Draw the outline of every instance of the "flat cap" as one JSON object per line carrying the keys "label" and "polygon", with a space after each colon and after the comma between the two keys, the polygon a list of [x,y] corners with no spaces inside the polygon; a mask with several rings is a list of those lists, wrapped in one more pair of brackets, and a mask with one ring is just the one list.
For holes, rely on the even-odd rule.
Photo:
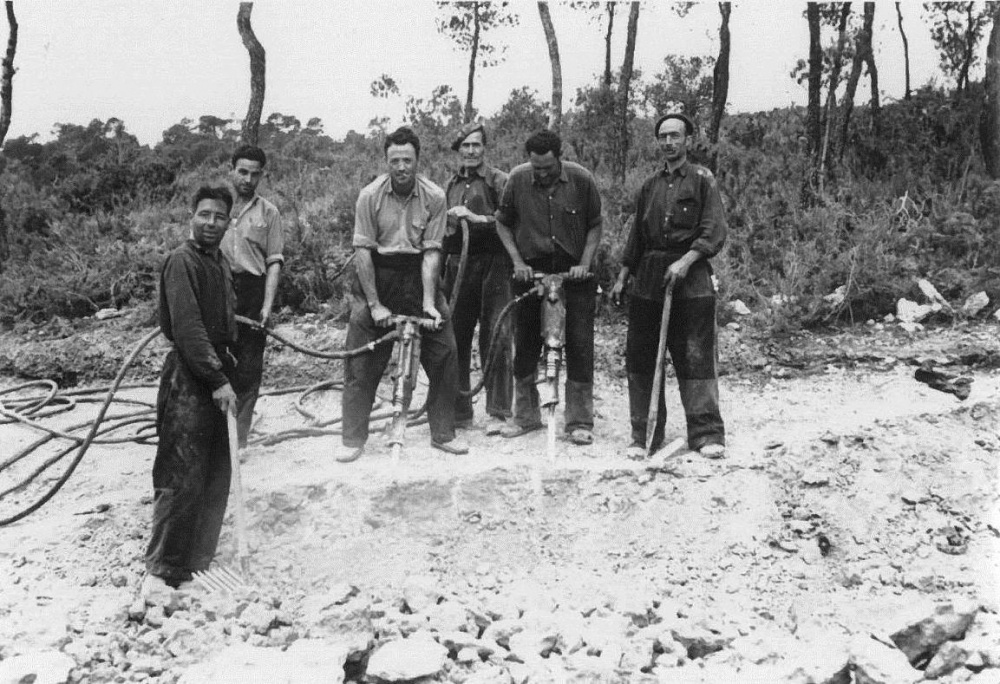
{"label": "flat cap", "polygon": [[483,122],[479,121],[475,122],[470,122],[463,125],[452,142],[451,149],[454,151],[458,151],[463,141],[470,135],[478,131],[483,133],[485,143],[485,128]]}

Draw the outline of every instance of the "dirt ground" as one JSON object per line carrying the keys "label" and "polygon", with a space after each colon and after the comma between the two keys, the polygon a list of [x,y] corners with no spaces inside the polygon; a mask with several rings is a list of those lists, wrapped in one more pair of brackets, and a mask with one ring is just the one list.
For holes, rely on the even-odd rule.
{"label": "dirt ground", "polygon": [[[398,607],[414,578],[432,578],[443,594],[489,621],[504,613],[489,606],[531,585],[534,599],[582,615],[634,615],[631,604],[647,606],[650,623],[665,607],[725,638],[703,654],[687,645],[685,657],[632,670],[619,661],[614,681],[728,681],[706,673],[723,656],[736,681],[826,681],[773,675],[791,655],[782,638],[825,647],[833,638],[887,636],[916,608],[968,598],[995,616],[1000,562],[1000,505],[997,497],[1000,413],[996,325],[979,323],[907,333],[891,325],[774,339],[731,328],[723,329],[721,394],[728,435],[727,458],[712,462],[681,448],[643,462],[627,461],[628,405],[621,360],[624,338],[620,321],[600,329],[595,444],[581,448],[559,440],[554,459],[547,459],[544,431],[513,440],[485,436],[480,405],[467,457],[430,450],[426,424],[408,428],[404,454],[395,470],[383,436],[375,436],[362,460],[346,466],[332,460],[333,434],[248,447],[242,467],[249,511],[250,577],[256,597],[279,615],[266,630],[214,630],[212,618],[191,621],[194,637],[186,647],[153,643],[156,620],[129,612],[143,575],[142,556],[150,525],[152,446],[133,443],[93,446],[63,489],[36,513],[0,531],[0,664],[22,654],[59,651],[73,658],[69,681],[173,681],[223,647],[239,641],[276,649],[332,630],[315,612],[315,597],[345,590],[349,605],[361,605],[374,642],[406,629],[380,627],[378,606]],[[272,347],[268,358],[267,383],[279,388],[338,371]],[[307,423],[294,406],[297,393],[262,397],[255,431],[265,436]],[[963,401],[914,381],[915,365],[928,360],[973,379],[971,396]],[[306,343],[336,345],[342,330],[301,320],[280,329]],[[561,681],[513,656],[510,672],[475,681]],[[0,453],[10,455],[39,436],[24,425],[1,424]],[[995,682],[1000,663],[975,664],[944,675],[939,681]],[[483,658],[483,663],[457,663],[426,681],[467,681],[488,663],[501,673],[507,665]],[[323,391],[303,403],[321,419],[339,414],[340,393]],[[675,387],[668,385],[668,442],[683,435],[683,420]],[[0,491],[37,466],[50,451],[0,473]],[[734,645],[753,635],[766,635],[770,655],[759,660]],[[37,487],[0,501],[0,517],[6,517],[41,492]],[[94,406],[83,406],[44,422],[61,427],[93,417]],[[219,548],[220,561],[233,566],[235,549],[230,512]],[[140,365],[147,380],[162,349],[156,347]],[[153,390],[140,388],[120,395],[152,400]],[[361,677],[362,664],[337,676]],[[571,656],[556,649],[545,661]],[[0,389],[22,380],[7,376]],[[611,681],[603,677],[562,681]]]}

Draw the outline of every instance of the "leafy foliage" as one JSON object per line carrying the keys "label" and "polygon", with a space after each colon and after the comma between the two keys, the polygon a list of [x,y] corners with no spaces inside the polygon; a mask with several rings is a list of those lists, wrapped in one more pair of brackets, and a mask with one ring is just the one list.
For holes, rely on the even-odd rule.
{"label": "leafy foliage", "polygon": [[924,14],[931,24],[930,35],[939,52],[941,67],[944,73],[955,79],[959,92],[968,87],[970,71],[977,66],[979,59],[976,48],[997,11],[996,6],[992,3],[956,2],[924,3]]}
{"label": "leafy foliage", "polygon": [[436,20],[439,31],[453,40],[458,48],[463,51],[471,50],[475,40],[478,53],[477,61],[479,66],[487,67],[496,65],[502,60],[506,51],[506,45],[492,42],[486,39],[484,34],[503,26],[516,26],[519,22],[519,18],[509,2],[481,2],[464,1],[462,2],[438,2],[439,14]]}
{"label": "leafy foliage", "polygon": [[[916,277],[929,277],[952,301],[983,288],[994,298],[1000,290],[992,265],[1000,261],[1000,242],[991,239],[1000,229],[1000,186],[985,177],[978,163],[976,125],[983,96],[977,83],[961,94],[930,86],[914,92],[912,99],[883,107],[881,140],[875,141],[869,110],[858,108],[844,158],[837,164],[830,192],[816,205],[804,206],[798,201],[810,164],[805,137],[805,112],[801,107],[732,115],[724,120],[718,147],[717,179],[727,210],[731,236],[726,251],[713,261],[724,300],[739,298],[750,304],[762,322],[777,330],[886,315],[900,296],[912,296]],[[239,122],[211,114],[170,126],[153,148],[140,145],[119,119],[60,125],[45,144],[30,136],[8,140],[0,166],[0,200],[9,233],[10,258],[0,265],[0,321],[86,316],[102,307],[152,303],[162,257],[187,236],[187,200],[198,184],[225,181],[231,152],[238,143]],[[279,306],[340,316],[346,282],[336,278],[349,256],[358,190],[384,169],[380,136],[351,131],[340,141],[326,135],[318,118],[305,121],[276,111],[261,124],[260,137],[269,159],[261,192],[278,204],[286,227],[286,261],[279,292]],[[667,60],[663,71],[632,92],[628,170],[623,183],[612,176],[614,83],[606,88],[601,77],[579,92],[563,123],[564,157],[584,164],[595,173],[604,205],[604,239],[593,268],[606,288],[615,277],[639,186],[661,163],[651,132],[655,110],[687,97],[704,104],[702,82],[711,67],[705,60]],[[457,163],[448,143],[462,120],[461,102],[443,85],[424,98],[405,96],[406,120],[422,138],[421,171],[444,184]],[[514,89],[497,114],[487,120],[489,161],[506,170],[524,161],[523,141],[547,122],[547,105],[533,90]],[[404,98],[392,78],[383,75],[377,94]],[[842,301],[824,298],[841,287]]]}

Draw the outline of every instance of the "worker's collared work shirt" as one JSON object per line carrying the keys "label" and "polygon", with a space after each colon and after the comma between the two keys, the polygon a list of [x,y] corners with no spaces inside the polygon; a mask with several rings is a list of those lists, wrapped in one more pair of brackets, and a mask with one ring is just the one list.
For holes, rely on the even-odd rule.
{"label": "worker's collared work shirt", "polygon": [[[504,247],[497,234],[494,215],[501,195],[508,178],[507,174],[484,163],[471,171],[464,168],[452,176],[446,187],[447,207],[464,206],[474,213],[489,219],[486,223],[469,223],[469,253],[504,253]],[[461,253],[462,235],[458,220],[448,216],[448,229],[444,244],[445,251],[452,254]]]}
{"label": "worker's collared work shirt", "polygon": [[[721,199],[714,176],[704,167],[686,161],[671,173],[665,167],[645,181],[638,194],[635,217],[622,258],[622,265],[629,268],[634,277],[632,295],[648,299],[662,299],[664,276],[669,265],[691,250],[700,252],[705,260],[715,255],[723,248],[727,235],[727,224]],[[689,286],[704,289],[698,276],[699,283],[690,282]],[[704,280],[710,288],[707,271]]]}
{"label": "worker's collared work shirt", "polygon": [[219,250],[206,250],[190,239],[167,256],[161,271],[159,301],[159,320],[164,336],[175,345],[184,361],[195,377],[214,391],[228,382],[216,349],[236,341],[235,300],[230,266]]}
{"label": "worker's collared work shirt", "polygon": [[602,226],[601,199],[596,183],[590,172],[574,162],[562,161],[560,177],[551,187],[544,187],[536,182],[530,163],[521,164],[513,169],[501,197],[495,219],[512,230],[522,259],[529,260],[551,256],[560,249],[578,262],[582,257],[589,232]]}
{"label": "worker's collared work shirt", "polygon": [[247,273],[259,276],[265,275],[268,267],[275,263],[283,263],[284,234],[279,211],[274,204],[256,194],[252,200],[231,215],[232,222],[220,245],[221,249],[230,263],[233,273]]}
{"label": "worker's collared work shirt", "polygon": [[425,177],[418,174],[412,193],[407,198],[400,198],[393,192],[389,174],[383,174],[361,190],[356,205],[354,234],[352,244],[356,248],[366,248],[374,250],[383,255],[419,254],[428,250],[441,250],[446,230],[446,197],[444,191]]}

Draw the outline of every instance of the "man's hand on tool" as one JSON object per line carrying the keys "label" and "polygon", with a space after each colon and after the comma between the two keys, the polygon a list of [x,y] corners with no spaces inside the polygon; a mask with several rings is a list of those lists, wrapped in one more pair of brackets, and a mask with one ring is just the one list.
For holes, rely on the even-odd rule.
{"label": "man's hand on tool", "polygon": [[374,305],[370,305],[370,314],[376,326],[381,327],[388,327],[392,325],[391,317],[392,315],[390,310],[380,303],[375,303]]}
{"label": "man's hand on tool", "polygon": [[271,313],[270,308],[262,308],[260,312],[260,318],[259,323],[256,327],[264,330],[267,326],[268,322]]}
{"label": "man's hand on tool", "polygon": [[622,297],[624,290],[625,284],[624,280],[618,279],[614,284],[610,294],[612,302],[616,306],[621,306],[622,302]]}
{"label": "man's hand on tool", "polygon": [[571,266],[568,272],[568,276],[569,280],[582,280],[590,277],[589,266],[581,265]]}
{"label": "man's hand on tool", "polygon": [[212,397],[213,401],[220,410],[224,413],[236,410],[237,397],[230,383],[226,384],[212,392]]}
{"label": "man's hand on tool", "polygon": [[665,285],[672,280],[676,282],[685,278],[691,266],[699,258],[699,253],[695,251],[688,251],[683,257],[670,264],[665,275],[664,282]]}
{"label": "man's hand on tool", "polygon": [[479,215],[474,213],[465,206],[463,205],[456,205],[448,210],[448,216],[460,220],[464,219],[471,223],[483,223],[483,218]]}
{"label": "man's hand on tool", "polygon": [[424,313],[434,321],[433,325],[429,324],[422,324],[426,327],[433,330],[439,330],[443,323],[443,318],[440,313],[433,304],[423,306]]}
{"label": "man's hand on tool", "polygon": [[522,282],[532,282],[534,273],[532,268],[522,261],[514,264],[514,268],[513,277],[515,281]]}

